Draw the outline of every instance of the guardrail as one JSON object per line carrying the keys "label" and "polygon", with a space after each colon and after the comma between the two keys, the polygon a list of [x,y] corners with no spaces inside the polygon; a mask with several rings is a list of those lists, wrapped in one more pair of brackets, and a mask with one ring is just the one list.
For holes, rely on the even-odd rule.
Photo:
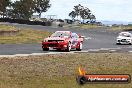
{"label": "guardrail", "polygon": [[33,21],[21,19],[16,19],[4,18],[0,18],[0,22],[4,22],[15,23],[24,24],[33,25],[37,25],[50,26],[52,25],[52,22],[48,21],[43,22],[39,21]]}

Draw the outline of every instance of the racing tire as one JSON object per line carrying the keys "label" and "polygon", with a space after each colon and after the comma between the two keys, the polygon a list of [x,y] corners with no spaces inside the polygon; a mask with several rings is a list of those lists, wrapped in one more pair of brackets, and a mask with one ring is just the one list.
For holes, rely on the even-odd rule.
{"label": "racing tire", "polygon": [[76,79],[77,83],[81,85],[85,84],[87,80],[86,78],[82,76],[78,76]]}
{"label": "racing tire", "polygon": [[43,51],[49,51],[49,48],[43,48]]}
{"label": "racing tire", "polygon": [[132,45],[132,40],[130,44],[129,42],[129,45]]}
{"label": "racing tire", "polygon": [[132,43],[129,43],[129,45],[132,45]]}
{"label": "racing tire", "polygon": [[81,51],[82,49],[82,42],[79,43],[79,48],[76,48],[77,51]]}
{"label": "racing tire", "polygon": [[67,47],[66,51],[69,52],[70,52],[71,48],[71,43],[69,42],[67,46]]}

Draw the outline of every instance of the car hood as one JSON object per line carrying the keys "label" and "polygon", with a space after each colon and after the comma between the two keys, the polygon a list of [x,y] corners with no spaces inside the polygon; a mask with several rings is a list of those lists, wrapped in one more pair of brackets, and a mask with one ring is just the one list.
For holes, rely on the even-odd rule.
{"label": "car hood", "polygon": [[131,37],[130,37],[118,36],[117,39],[131,39]]}
{"label": "car hood", "polygon": [[65,40],[69,37],[49,37],[47,38],[45,39],[47,40]]}

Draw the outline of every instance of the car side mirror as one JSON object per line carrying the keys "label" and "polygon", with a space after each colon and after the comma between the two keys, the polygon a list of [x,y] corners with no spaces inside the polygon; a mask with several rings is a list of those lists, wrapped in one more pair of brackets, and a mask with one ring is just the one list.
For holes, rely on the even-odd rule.
{"label": "car side mirror", "polygon": [[85,38],[85,36],[81,36],[80,34],[79,38]]}
{"label": "car side mirror", "polygon": [[85,36],[83,36],[79,35],[79,38],[85,38]]}

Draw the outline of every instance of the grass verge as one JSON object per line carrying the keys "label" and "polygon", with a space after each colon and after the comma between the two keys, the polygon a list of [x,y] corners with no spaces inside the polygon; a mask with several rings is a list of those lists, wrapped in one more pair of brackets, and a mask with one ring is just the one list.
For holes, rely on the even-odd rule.
{"label": "grass verge", "polygon": [[93,24],[77,24],[79,25],[74,24],[71,24],[63,26],[66,28],[73,28],[86,29],[94,29],[103,27],[104,26],[100,26]]}
{"label": "grass verge", "polygon": [[99,27],[102,27],[94,24],[79,24],[81,25],[77,25],[81,27],[79,28],[88,29],[101,28]]}
{"label": "grass verge", "polygon": [[127,31],[132,31],[132,25],[123,25],[119,26],[112,26],[111,29],[114,30],[119,30],[125,31],[129,30]]}
{"label": "grass verge", "polygon": [[[0,36],[0,44],[15,44],[30,43],[39,43],[44,39],[42,38],[48,37],[51,33],[52,32],[38,30],[26,29],[22,29],[18,31],[20,32],[16,35],[14,36]],[[6,29],[6,27],[2,27],[4,29],[1,29],[1,26],[0,27],[1,30]],[[9,25],[9,29],[12,29],[11,25],[10,27]],[[17,29],[15,27],[12,28]]]}
{"label": "grass verge", "polygon": [[0,58],[0,84],[1,88],[132,88],[132,83],[128,84],[88,84],[81,86],[76,83],[76,79],[75,79],[78,74],[78,69],[79,65],[80,65],[84,66],[88,74],[128,74],[132,75],[132,58],[131,60],[132,54],[125,53],[127,54],[123,54],[99,53],[95,53],[97,54],[92,53],[90,54],[64,54],[54,55],[34,56],[9,58]]}
{"label": "grass verge", "polygon": [[0,24],[0,31],[13,31],[17,30],[17,28],[13,26],[3,25]]}

